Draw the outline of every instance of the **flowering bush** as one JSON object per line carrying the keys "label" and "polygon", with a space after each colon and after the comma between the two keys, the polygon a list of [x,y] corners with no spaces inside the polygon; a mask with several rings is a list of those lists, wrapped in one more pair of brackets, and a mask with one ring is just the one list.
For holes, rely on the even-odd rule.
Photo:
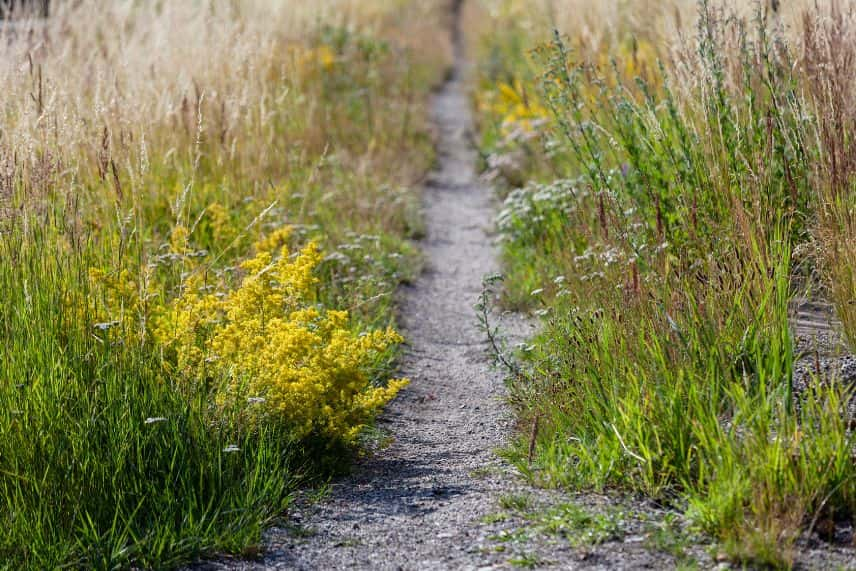
{"label": "flowering bush", "polygon": [[299,439],[314,434],[335,440],[352,442],[367,422],[408,383],[403,379],[392,380],[384,387],[373,386],[370,372],[379,357],[403,339],[392,329],[355,333],[349,326],[349,312],[329,309],[315,303],[314,287],[317,281],[313,273],[321,258],[318,248],[311,242],[293,257],[287,246],[277,247],[288,237],[285,230],[256,243],[256,256],[240,265],[244,275],[239,285],[230,291],[211,291],[199,276],[189,278],[181,295],[162,312],[155,330],[156,340],[174,352],[175,363],[185,378],[196,380],[212,377],[219,381],[216,399],[219,406],[248,403],[251,418],[285,423]]}
{"label": "flowering bush", "polygon": [[477,103],[480,111],[497,118],[501,123],[501,128],[504,134],[509,134],[518,129],[528,132],[533,131],[539,124],[547,122],[549,118],[549,111],[540,103],[537,92],[523,84],[518,78],[509,83],[503,82],[491,84],[489,89],[485,89],[477,94]]}

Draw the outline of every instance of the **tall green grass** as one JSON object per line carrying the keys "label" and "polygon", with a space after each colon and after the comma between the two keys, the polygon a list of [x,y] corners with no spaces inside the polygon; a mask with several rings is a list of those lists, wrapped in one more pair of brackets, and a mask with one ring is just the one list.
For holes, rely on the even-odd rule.
{"label": "tall green grass", "polygon": [[522,438],[523,469],[544,484],[639,491],[682,508],[695,523],[717,538],[737,561],[787,567],[793,563],[795,541],[819,522],[851,521],[856,513],[856,471],[851,456],[854,444],[847,405],[854,395],[838,383],[809,379],[809,389],[795,394],[793,375],[796,358],[789,326],[789,302],[795,293],[793,246],[810,242],[816,223],[819,174],[815,167],[824,150],[817,139],[817,121],[792,52],[765,13],[745,21],[701,1],[696,35],[654,74],[627,78],[628,63],[617,58],[604,67],[578,60],[561,34],[535,53],[543,68],[542,101],[552,109],[553,126],[543,137],[556,171],[573,175],[511,191],[500,218],[510,302],[539,307],[545,326],[525,357],[530,371],[512,380],[512,399],[526,425],[538,427]]}
{"label": "tall green grass", "polygon": [[7,567],[43,569],[65,566],[100,569],[135,566],[165,568],[194,557],[221,551],[239,552],[257,545],[262,529],[286,507],[302,467],[294,464],[297,448],[276,425],[249,427],[238,410],[225,417],[214,416],[206,389],[179,390],[165,370],[156,347],[129,344],[106,324],[93,325],[88,315],[88,269],[94,258],[89,245],[75,255],[64,254],[53,246],[49,229],[6,235],[0,241],[0,287],[4,293],[0,322],[3,343],[0,359],[0,495],[3,504],[0,556]]}
{"label": "tall green grass", "polygon": [[[254,1],[158,4],[84,1],[61,5],[29,35],[4,35],[0,71],[8,92],[0,122],[0,292],[0,566],[11,568],[171,568],[214,553],[258,554],[262,530],[283,516],[297,486],[348,468],[354,447],[314,433],[298,440],[273,413],[261,420],[265,394],[227,403],[222,397],[229,367],[218,377],[180,368],[174,347],[158,345],[157,322],[190,285],[226,296],[247,277],[240,265],[271,235],[295,252],[312,240],[323,253],[305,297],[323,308],[348,311],[347,330],[358,333],[394,325],[394,291],[416,268],[419,259],[408,239],[419,232],[418,197],[413,186],[431,161],[431,143],[425,129],[427,92],[441,72],[443,55],[414,49],[422,43],[438,45],[440,4],[335,0],[316,3]],[[395,348],[367,356],[360,373],[380,385],[394,366]],[[205,335],[192,318],[181,333]]]}

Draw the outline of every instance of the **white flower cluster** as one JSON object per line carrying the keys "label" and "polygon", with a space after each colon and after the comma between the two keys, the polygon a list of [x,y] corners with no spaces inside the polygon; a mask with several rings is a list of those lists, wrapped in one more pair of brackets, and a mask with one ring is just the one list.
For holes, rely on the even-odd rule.
{"label": "white flower cluster", "polygon": [[578,201],[586,196],[588,192],[580,187],[576,179],[558,179],[548,184],[532,183],[523,188],[513,190],[505,200],[502,208],[497,217],[497,226],[503,237],[512,239],[523,238],[538,231],[538,227],[556,213],[569,214],[576,208]]}

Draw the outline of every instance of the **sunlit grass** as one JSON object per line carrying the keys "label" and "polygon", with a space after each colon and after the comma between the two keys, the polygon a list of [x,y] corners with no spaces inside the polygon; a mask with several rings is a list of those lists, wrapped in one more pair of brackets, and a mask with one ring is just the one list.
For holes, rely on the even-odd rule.
{"label": "sunlit grass", "polygon": [[[831,116],[848,105],[828,99],[850,91],[830,88],[849,76],[842,54],[849,53],[852,22],[834,11],[807,11],[800,29],[801,7],[789,5],[786,14],[743,6],[735,13],[701,1],[689,21],[643,2],[630,3],[626,14],[598,24],[571,10],[551,39],[538,17],[525,18],[516,2],[484,2],[496,23],[508,21],[510,38],[492,31],[481,35],[481,65],[478,82],[485,167],[507,190],[498,224],[504,239],[506,304],[534,310],[545,324],[522,358],[528,365],[512,379],[512,401],[530,432],[521,436],[519,458],[529,476],[546,485],[640,491],[680,508],[740,562],[787,567],[794,562],[794,544],[815,521],[847,521],[856,511],[848,389],[835,382],[809,381],[810,391],[794,395],[792,380],[796,358],[789,320],[789,301],[807,285],[830,294],[846,333],[852,336],[852,238],[853,171],[840,153],[850,125]],[[792,264],[794,247],[819,253],[797,270]],[[549,116],[536,125],[516,105],[540,116],[549,108]],[[632,18],[648,11],[653,25]],[[558,17],[547,2],[542,17]],[[503,86],[514,86],[515,101]]]}
{"label": "sunlit grass", "polygon": [[445,67],[448,48],[426,52],[424,45],[444,47],[443,3],[331,0],[317,3],[249,1],[142,3],[122,1],[54,3],[49,20],[2,27],[0,74],[5,89],[0,115],[0,282],[5,300],[0,312],[0,497],[3,521],[0,543],[3,564],[15,568],[167,568],[220,552],[257,556],[262,530],[283,516],[296,486],[347,468],[362,430],[404,382],[387,383],[400,337],[394,332],[393,294],[398,283],[411,277],[420,262],[409,239],[421,231],[415,185],[432,160],[425,115],[426,95]]}

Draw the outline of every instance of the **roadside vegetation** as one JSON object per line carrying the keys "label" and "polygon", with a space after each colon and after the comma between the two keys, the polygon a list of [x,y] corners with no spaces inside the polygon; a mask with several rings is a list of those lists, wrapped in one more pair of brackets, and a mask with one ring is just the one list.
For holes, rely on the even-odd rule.
{"label": "roadside vegetation", "polygon": [[4,26],[0,32],[0,77],[5,90],[0,110],[0,292],[0,560],[10,568],[171,567],[217,551],[253,555],[263,529],[283,513],[297,485],[344,468],[377,412],[407,381],[389,379],[400,336],[395,332],[392,292],[418,268],[418,258],[408,240],[421,232],[414,185],[432,161],[424,98],[447,64],[443,3],[332,0],[319,2],[99,2],[87,0],[55,5],[50,20]]}
{"label": "roadside vegetation", "polygon": [[[799,540],[811,532],[831,541],[856,518],[856,482],[851,387],[835,375],[820,375],[822,347],[797,348],[791,323],[795,298],[827,301],[835,307],[834,329],[856,350],[856,173],[852,153],[856,35],[856,7],[849,3],[653,2],[519,2],[515,0],[483,0],[469,4],[468,29],[478,64],[474,87],[485,173],[506,190],[498,224],[503,240],[505,305],[534,311],[543,318],[543,331],[524,348],[511,382],[511,398],[524,428],[517,454],[527,474],[543,485],[640,492],[682,510],[693,524],[713,537],[734,560],[752,565],[791,566]],[[816,362],[806,379],[794,380],[798,361]]]}

